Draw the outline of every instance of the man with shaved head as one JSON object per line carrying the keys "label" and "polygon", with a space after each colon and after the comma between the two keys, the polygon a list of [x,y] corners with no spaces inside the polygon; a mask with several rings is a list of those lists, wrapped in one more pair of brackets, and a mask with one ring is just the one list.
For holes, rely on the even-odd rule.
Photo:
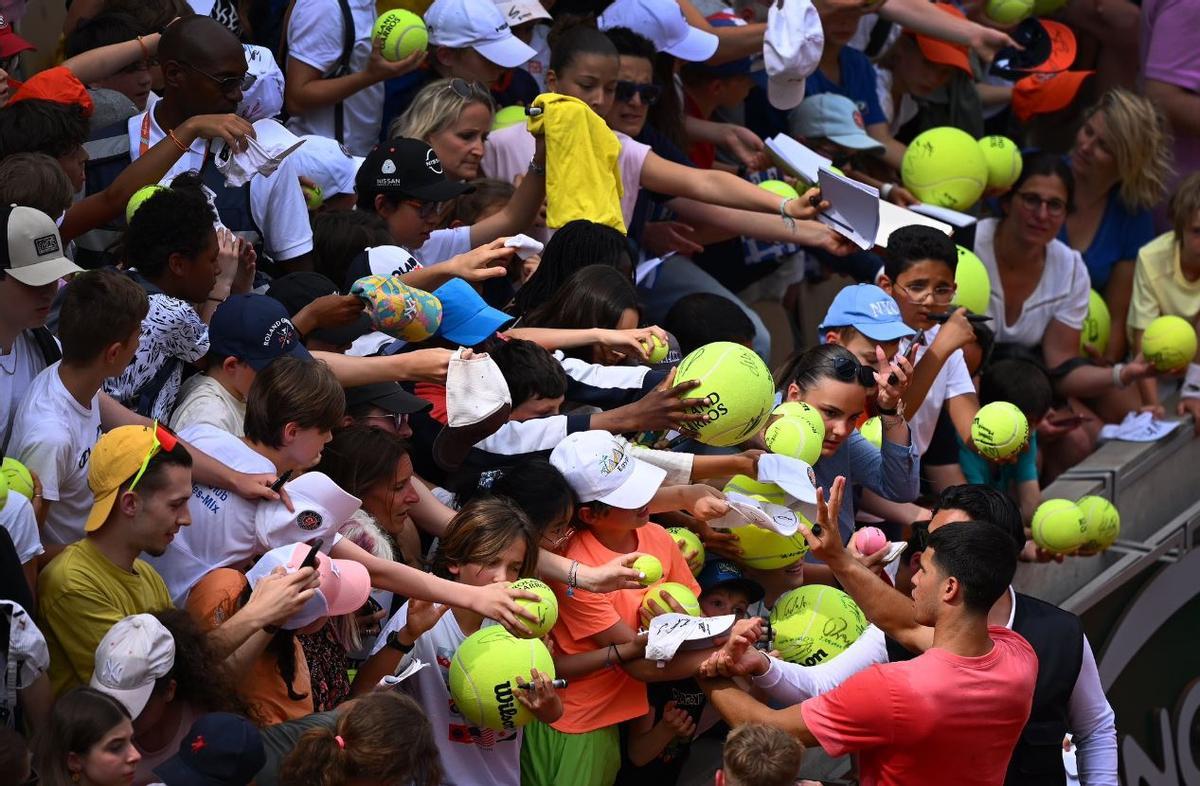
{"label": "man with shaved head", "polygon": [[[162,100],[148,102],[147,110],[115,126],[100,130],[86,146],[91,159],[87,164],[86,193],[102,190],[131,162],[189,118],[198,115],[235,113],[249,80],[243,47],[236,37],[215,19],[198,15],[179,19],[165,29],[157,50],[165,82]],[[255,245],[285,271],[311,268],[312,234],[294,160],[286,157],[273,175],[253,177],[249,183],[239,187],[228,186],[216,166],[217,158],[228,153],[223,142],[197,139],[162,179],[167,184],[182,172],[197,171],[211,194],[222,224]],[[78,238],[77,262],[88,268],[114,263],[110,249],[123,227],[123,219]],[[277,140],[269,137],[283,132],[273,121],[258,122],[259,141],[270,150]]]}

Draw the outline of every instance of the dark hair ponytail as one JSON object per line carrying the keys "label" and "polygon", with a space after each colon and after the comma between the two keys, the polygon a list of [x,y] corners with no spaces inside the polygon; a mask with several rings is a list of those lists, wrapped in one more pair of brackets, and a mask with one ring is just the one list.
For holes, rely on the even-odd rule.
{"label": "dark hair ponytail", "polygon": [[562,71],[571,65],[578,54],[593,54],[618,58],[617,48],[605,34],[597,28],[595,15],[559,15],[547,36],[547,42],[550,49],[549,69],[561,76]]}
{"label": "dark hair ponytail", "polygon": [[855,367],[861,366],[860,361],[850,351],[839,345],[833,344],[823,344],[795,354],[776,371],[775,378],[777,389],[786,389],[789,384],[796,384],[801,391],[807,391],[823,380],[830,378],[845,382],[837,372],[837,364],[849,361]]}

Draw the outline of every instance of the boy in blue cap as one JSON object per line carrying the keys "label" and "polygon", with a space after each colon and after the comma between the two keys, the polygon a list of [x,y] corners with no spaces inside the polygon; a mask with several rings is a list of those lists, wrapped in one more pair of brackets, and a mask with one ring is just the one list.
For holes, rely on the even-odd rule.
{"label": "boy in blue cap", "polygon": [[818,328],[821,343],[841,345],[854,354],[860,362],[879,371],[901,349],[900,340],[914,337],[917,331],[905,324],[900,308],[893,297],[877,286],[870,284],[857,284],[845,287],[838,293]]}

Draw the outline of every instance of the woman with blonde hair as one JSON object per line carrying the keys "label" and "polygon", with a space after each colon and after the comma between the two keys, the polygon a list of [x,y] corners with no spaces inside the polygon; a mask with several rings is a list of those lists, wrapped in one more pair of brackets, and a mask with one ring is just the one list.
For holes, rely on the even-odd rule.
{"label": "woman with blonde hair", "polygon": [[1138,249],[1155,237],[1152,210],[1163,200],[1170,162],[1168,135],[1163,117],[1149,100],[1123,89],[1111,89],[1085,115],[1070,154],[1070,167],[1075,180],[1074,206],[1059,234],[1059,239],[1081,253],[1088,270],[1092,288],[1104,296],[1113,319],[1106,357],[1113,362],[1122,361],[1128,352],[1126,322]]}

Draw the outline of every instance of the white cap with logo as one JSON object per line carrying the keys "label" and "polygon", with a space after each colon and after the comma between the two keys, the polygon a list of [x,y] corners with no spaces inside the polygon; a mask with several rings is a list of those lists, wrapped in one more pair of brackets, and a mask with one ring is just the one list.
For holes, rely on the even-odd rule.
{"label": "white cap with logo", "polygon": [[65,276],[83,271],[78,266],[64,256],[62,242],[55,223],[49,216],[33,208],[13,205],[0,211],[0,223],[5,229],[6,245],[0,249],[0,270],[26,286],[39,287],[52,283]]}
{"label": "white cap with logo", "polygon": [[763,49],[764,63],[768,76],[768,100],[776,108],[786,110],[796,107],[804,100],[806,79],[817,69],[824,46],[824,35],[819,13],[810,0],[774,0],[769,7]]}
{"label": "white cap with logo", "polygon": [[496,0],[496,4],[510,26],[515,26],[535,20],[552,20],[551,15],[538,0]]}
{"label": "white cap with logo", "polygon": [[95,653],[94,672],[89,686],[120,701],[135,719],[142,712],[152,693],[157,680],[167,675],[174,666],[175,644],[172,634],[151,614],[138,614],[124,618],[112,626],[102,639]]}
{"label": "white cap with logo", "polygon": [[666,478],[666,471],[634,457],[628,443],[606,431],[592,430],[570,434],[551,452],[550,463],[562,472],[581,503],[597,501],[623,510],[636,510],[649,503]]}
{"label": "white cap with logo", "polygon": [[536,56],[535,51],[513,35],[501,12],[492,0],[435,0],[424,15],[430,45],[454,48],[473,48],[490,61],[505,68],[517,68]]}
{"label": "white cap with logo", "polygon": [[657,48],[685,61],[700,62],[707,60],[715,53],[719,43],[717,36],[688,24],[679,5],[673,0],[616,0],[597,18],[597,25],[602,31],[620,27],[629,29],[651,40]]}

